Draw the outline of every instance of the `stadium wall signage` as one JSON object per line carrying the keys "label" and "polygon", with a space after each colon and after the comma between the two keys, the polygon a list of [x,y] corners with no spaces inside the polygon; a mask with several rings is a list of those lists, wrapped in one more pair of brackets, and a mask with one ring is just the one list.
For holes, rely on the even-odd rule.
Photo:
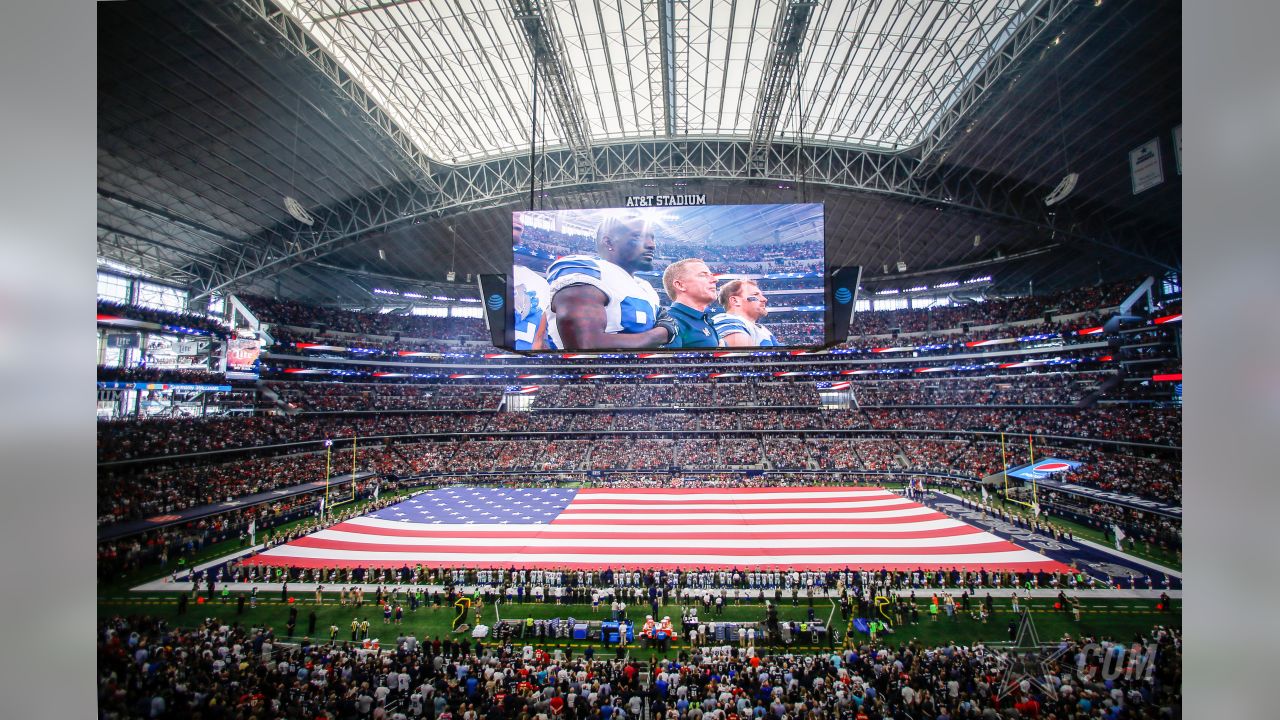
{"label": "stadium wall signage", "polygon": [[1050,457],[1043,459],[1033,465],[1027,465],[1008,471],[1009,476],[1025,480],[1039,482],[1043,481],[1056,473],[1072,471],[1083,464],[1079,462]]}
{"label": "stadium wall signage", "polygon": [[635,195],[626,197],[625,207],[629,208],[640,207],[670,207],[693,206],[703,206],[707,204],[705,194],[680,194],[678,195]]}

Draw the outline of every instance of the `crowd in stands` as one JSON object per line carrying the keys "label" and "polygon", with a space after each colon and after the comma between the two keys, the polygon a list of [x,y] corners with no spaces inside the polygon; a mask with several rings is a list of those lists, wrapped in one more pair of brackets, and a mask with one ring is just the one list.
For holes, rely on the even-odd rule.
{"label": "crowd in stands", "polygon": [[458,444],[455,454],[437,471],[485,472],[489,471],[546,470],[575,470],[580,468],[592,443],[588,440],[557,439],[545,441],[484,441],[472,440]]}
{"label": "crowd in stands", "polygon": [[[505,643],[419,637],[400,631],[382,650],[366,652],[344,637],[337,625],[296,641],[269,625],[249,627],[233,620],[229,606],[183,629],[154,616],[107,617],[96,627],[99,716],[107,720],[135,717],[287,718],[296,717],[469,720],[481,718],[714,720],[753,717],[761,720],[1022,717],[1180,718],[1181,712],[1182,639],[1179,631],[1159,626],[1129,638],[1067,634],[1057,641],[1061,656],[1043,677],[1053,693],[1025,680],[1007,687],[1004,655],[981,644],[946,643],[935,647],[885,634],[876,639],[858,635],[844,646],[814,653],[765,648],[763,642],[742,648],[709,644],[662,657],[647,668],[631,659]],[[1107,661],[1125,669],[1108,673]]]}
{"label": "crowd in stands", "polygon": [[1101,372],[1059,372],[1025,375],[1017,378],[999,377],[972,377],[949,379],[855,381],[852,390],[860,406],[927,405],[1071,405],[1081,400],[1097,388],[1105,374]]}
{"label": "crowd in stands", "polygon": [[[692,438],[675,441],[672,458],[672,462],[694,469],[713,469],[721,466],[718,449],[718,443],[713,439]],[[617,469],[625,467],[614,463],[602,467]]]}
{"label": "crowd in stands", "polygon": [[632,439],[617,439],[612,438],[594,443],[592,451],[591,469],[622,468],[640,470],[667,468],[673,465],[674,440]]}
{"label": "crowd in stands", "polygon": [[1046,312],[1062,315],[1114,307],[1120,304],[1137,286],[1138,279],[1098,286],[1072,289],[1045,296],[1030,296],[987,300],[983,302],[918,309],[905,309],[892,311],[855,313],[851,325],[851,335],[883,335],[898,329],[902,334],[960,327],[963,322],[977,327],[1042,318]]}
{"label": "crowd in stands", "polygon": [[[1085,464],[1063,475],[1064,480],[1113,492],[1132,495],[1156,500],[1180,507],[1182,503],[1182,478],[1181,465],[1162,458],[1146,457],[1125,452],[1101,452],[1093,448],[1075,449],[1071,457]],[[1060,457],[1072,452],[1072,450],[1044,447],[1043,452]]]}
{"label": "crowd in stands", "polygon": [[718,441],[720,465],[729,467],[752,466],[760,464],[762,460],[760,442],[755,439],[732,439],[726,438]]}
{"label": "crowd in stands", "polygon": [[[154,459],[146,469],[104,468],[99,484],[101,522],[146,517],[319,477],[316,455],[276,457],[186,457],[194,453],[272,447],[268,453],[318,451],[320,440],[352,438],[477,433],[478,437],[464,443],[421,442],[362,455],[362,467],[394,475],[447,472],[666,468],[671,465],[699,468],[764,465],[773,469],[870,470],[915,469],[985,477],[1003,466],[996,438],[954,440],[903,436],[900,431],[1035,433],[1037,458],[1052,452],[1047,435],[1180,446],[1181,416],[1179,409],[1104,404],[1089,408],[928,407],[950,403],[982,405],[1044,401],[1044,394],[1071,393],[1057,401],[1072,399],[1098,377],[1088,373],[1046,374],[1010,378],[856,381],[854,394],[864,406],[877,403],[921,404],[917,407],[864,407],[853,410],[819,410],[816,387],[810,382],[736,382],[624,385],[615,383],[546,385],[536,398],[541,410],[519,413],[483,412],[497,406],[501,386],[360,383],[270,382],[267,386],[293,406],[315,411],[382,410],[369,416],[267,415],[255,417],[105,421],[98,424],[99,462]],[[1180,478],[1176,458],[1077,444],[1056,451],[1085,463],[1070,479],[1098,488],[1180,503]],[[494,433],[627,432],[730,432],[680,441],[628,437],[508,439]],[[893,439],[820,437],[823,430],[894,431]],[[749,435],[755,431],[808,432],[809,439]],[[1029,457],[1024,439],[1009,439],[1011,457]],[[622,409],[558,412],[547,407],[586,408],[600,403]],[[645,403],[672,409],[667,412],[625,410]],[[396,413],[416,409],[453,409],[459,412]],[[742,404],[771,405],[775,408],[733,408]],[[814,409],[777,409],[797,405]]]}
{"label": "crowd in stands", "polygon": [[174,455],[288,442],[294,439],[290,424],[273,418],[248,418],[178,419],[157,419],[106,421],[98,423],[98,461],[103,462],[148,457]]}
{"label": "crowd in stands", "polygon": [[[598,384],[621,383],[655,385],[673,382],[660,376],[671,373],[681,384],[760,382],[834,382],[851,378],[881,380],[914,378],[930,380],[988,378],[993,382],[1018,382],[1023,378],[1048,372],[1115,373],[1120,366],[1098,354],[1103,350],[1073,350],[1068,347],[1046,356],[987,359],[921,358],[901,357],[891,361],[846,365],[844,357],[819,354],[807,357],[807,365],[788,360],[745,357],[707,359],[677,355],[661,360],[641,361],[614,365],[612,361],[559,361],[565,364],[552,366],[427,365],[400,372],[398,366],[356,365],[326,366],[326,360],[267,359],[263,367],[262,378],[275,381],[297,381],[307,377],[318,379],[325,376],[350,382],[407,383],[474,383],[478,381],[464,376],[483,378],[492,383],[513,383],[539,382],[543,390],[566,382],[577,382],[590,377]],[[1174,360],[1169,365],[1180,369],[1180,361]],[[1144,367],[1137,372],[1140,377],[1149,371]],[[855,375],[844,371],[866,371]]]}
{"label": "crowd in stands", "polygon": [[832,471],[849,470],[866,470],[866,465],[862,457],[857,453],[857,441],[820,438],[809,438],[792,445],[786,468],[797,469],[809,468]]}
{"label": "crowd in stands", "polygon": [[773,468],[779,470],[801,470],[810,468],[808,454],[805,447],[805,440],[798,438],[787,438],[771,436],[764,436],[764,454]]}
{"label": "crowd in stands", "polygon": [[139,366],[126,368],[101,366],[97,366],[97,380],[112,382],[176,383],[189,384],[211,384],[224,385],[229,383],[224,374],[202,369],[167,369]]}
{"label": "crowd in stands", "polygon": [[364,416],[305,416],[293,418],[280,416],[156,419],[105,421],[98,423],[98,457],[100,462],[173,457],[188,454],[348,438],[463,433],[623,432],[713,431],[717,432],[878,430],[909,431],[975,431],[1133,441],[1175,446],[1180,442],[1181,418],[1176,409],[1134,408],[1119,406],[1100,406],[1083,410],[882,408],[857,410],[760,410],[656,412],[559,412],[491,413],[481,412],[387,414]]}
{"label": "crowd in stands", "polygon": [[664,384],[563,384],[543,386],[535,396],[535,408],[588,408],[600,406],[629,407],[729,407],[739,405],[798,406],[816,407],[820,401],[814,385],[810,383],[725,383],[672,385]]}
{"label": "crowd in stands", "polygon": [[923,471],[944,473],[963,472],[952,460],[969,445],[969,440],[942,440],[905,437],[898,440],[899,445],[910,467]]}
{"label": "crowd in stands", "polygon": [[387,383],[331,382],[311,382],[293,383],[267,380],[263,385],[290,406],[306,412],[345,411],[433,410],[475,410],[496,409],[501,400],[502,388],[497,386],[445,385],[422,385]]}
{"label": "crowd in stands", "polygon": [[[98,462],[107,462],[180,456],[185,454],[280,445],[305,442],[317,445],[323,439],[345,440],[355,436],[360,438],[402,435],[430,435],[472,431],[484,429],[488,414],[454,413],[418,413],[336,417],[317,416],[293,418],[279,416],[194,418],[103,421],[98,423]],[[303,448],[280,448],[295,451]]]}
{"label": "crowd in stands", "polygon": [[[968,430],[999,431],[1048,436],[1078,437],[1175,446],[1181,446],[1181,413],[1179,409],[1120,405],[1099,405],[1084,409],[989,409],[963,408],[952,411],[942,410],[912,415],[925,421],[901,426],[928,429],[954,428]],[[885,411],[867,410],[873,416]]]}
{"label": "crowd in stands", "polygon": [[397,333],[414,338],[455,340],[459,339],[484,340],[490,336],[482,318],[449,318],[360,311],[303,304],[296,302],[250,295],[240,296],[263,323],[288,325],[296,327],[319,328],[359,335],[392,336]]}
{"label": "crowd in stands", "polygon": [[[1175,408],[1156,408],[1102,405],[1086,409],[972,408],[864,408],[860,414],[849,413],[844,424],[837,417],[824,423],[824,427],[834,429],[867,427],[883,430],[920,430],[941,431],[950,429],[992,432],[1002,432],[1151,443],[1174,446],[1181,445],[1181,413]],[[827,412],[819,416],[825,421]]]}
{"label": "crowd in stands", "polygon": [[[118,317],[196,331],[185,334],[204,334],[222,337],[229,337],[231,328],[223,322],[204,314],[159,309],[97,299],[97,314]],[[178,332],[182,330],[170,330]]]}
{"label": "crowd in stands", "polygon": [[896,439],[886,440],[859,440],[851,441],[854,445],[856,453],[862,458],[866,470],[883,471],[889,471],[901,468],[905,469],[905,465],[899,461],[900,447]]}

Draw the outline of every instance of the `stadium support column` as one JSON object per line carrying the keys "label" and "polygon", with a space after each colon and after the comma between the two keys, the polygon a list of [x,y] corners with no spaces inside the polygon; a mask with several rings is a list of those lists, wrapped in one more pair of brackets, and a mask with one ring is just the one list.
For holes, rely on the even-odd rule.
{"label": "stadium support column", "polygon": [[532,59],[534,69],[531,74],[532,84],[532,102],[529,163],[529,202],[528,209],[531,211],[535,209],[535,196],[536,176],[535,172],[536,162],[537,121],[538,81],[538,52],[535,46]]}

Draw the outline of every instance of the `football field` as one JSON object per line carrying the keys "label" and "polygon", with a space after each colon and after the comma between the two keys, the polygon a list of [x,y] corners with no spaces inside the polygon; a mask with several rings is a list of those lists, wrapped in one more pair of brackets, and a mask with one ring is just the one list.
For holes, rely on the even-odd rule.
{"label": "football field", "polygon": [[306,568],[505,567],[577,569],[676,568],[801,570],[880,569],[894,570],[945,569],[1028,572],[1067,570],[1066,564],[880,487],[821,487],[709,488],[708,489],[514,488],[457,487],[429,491],[264,551],[245,561],[250,564]]}

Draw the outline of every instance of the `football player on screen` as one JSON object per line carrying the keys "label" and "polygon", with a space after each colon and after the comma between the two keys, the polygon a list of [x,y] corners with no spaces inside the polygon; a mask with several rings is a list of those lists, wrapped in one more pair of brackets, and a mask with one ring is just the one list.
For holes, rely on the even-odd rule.
{"label": "football player on screen", "polygon": [[667,343],[679,333],[678,324],[661,309],[657,292],[649,282],[635,276],[634,272],[652,270],[656,247],[652,230],[639,214],[610,215],[598,226],[596,236],[597,255],[568,255],[557,260],[546,270],[551,296],[551,315],[547,331],[551,348],[572,350],[654,348]]}
{"label": "football player on screen", "polygon": [[720,289],[718,301],[725,311],[716,315],[712,319],[722,347],[767,347],[779,345],[772,332],[758,323],[768,314],[768,302],[755,281],[747,279],[736,279],[728,282]]}
{"label": "football player on screen", "polygon": [[[546,349],[547,316],[550,303],[550,292],[548,284],[544,278],[536,272],[521,265],[514,265],[512,306],[515,350],[537,350]],[[513,213],[512,235],[513,247],[521,244],[524,228],[523,220],[520,213]]]}

